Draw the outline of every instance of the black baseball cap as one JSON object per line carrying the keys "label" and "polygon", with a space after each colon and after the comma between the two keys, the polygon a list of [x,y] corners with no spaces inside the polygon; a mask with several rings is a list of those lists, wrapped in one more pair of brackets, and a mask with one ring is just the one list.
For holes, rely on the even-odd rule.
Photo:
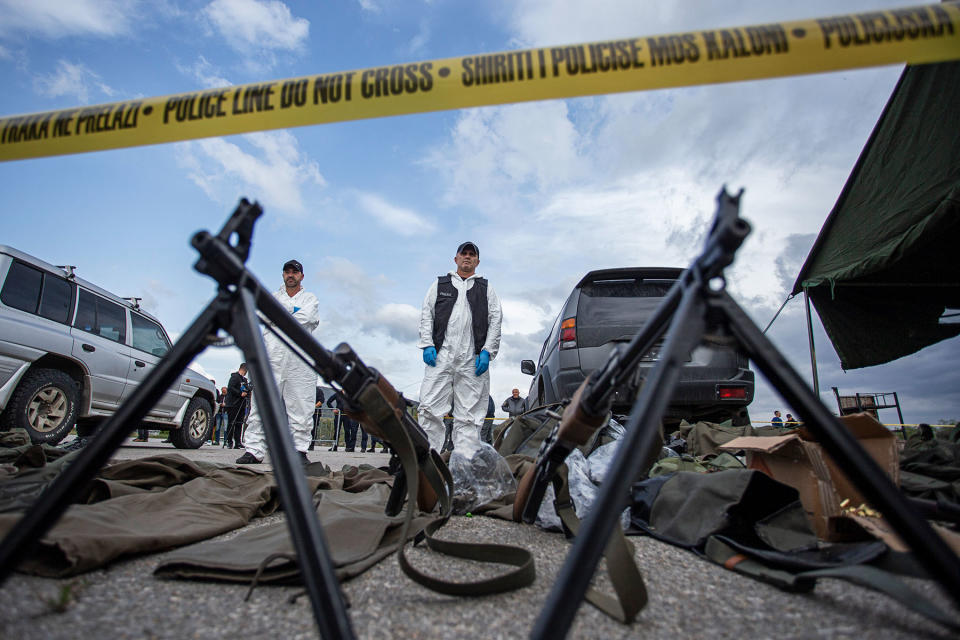
{"label": "black baseball cap", "polygon": [[283,271],[292,270],[303,273],[303,269],[302,265],[299,261],[291,259],[284,263],[283,267]]}
{"label": "black baseball cap", "polygon": [[476,254],[479,259],[479,249],[475,243],[468,241],[463,243],[459,246],[457,250],[457,254],[461,253],[468,248],[472,248]]}

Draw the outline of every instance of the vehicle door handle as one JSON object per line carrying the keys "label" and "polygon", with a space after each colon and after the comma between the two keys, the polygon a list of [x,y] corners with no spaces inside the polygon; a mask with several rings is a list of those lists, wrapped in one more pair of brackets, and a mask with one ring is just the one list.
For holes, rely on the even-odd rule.
{"label": "vehicle door handle", "polygon": [[137,360],[134,361],[135,366],[139,367],[143,367],[145,366],[145,362]]}
{"label": "vehicle door handle", "polygon": [[95,351],[95,347],[94,346],[89,344],[83,343],[81,348],[85,351],[89,352],[93,352]]}

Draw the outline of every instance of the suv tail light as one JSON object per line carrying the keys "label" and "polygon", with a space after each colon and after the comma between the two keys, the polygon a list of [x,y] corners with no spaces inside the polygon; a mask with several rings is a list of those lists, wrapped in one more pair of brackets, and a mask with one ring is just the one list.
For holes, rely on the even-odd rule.
{"label": "suv tail light", "polygon": [[725,400],[745,400],[747,397],[747,391],[746,387],[740,386],[729,387],[727,386],[717,386],[717,393],[718,399]]}
{"label": "suv tail light", "polygon": [[574,317],[563,320],[559,337],[559,349],[577,348],[576,337],[576,318]]}

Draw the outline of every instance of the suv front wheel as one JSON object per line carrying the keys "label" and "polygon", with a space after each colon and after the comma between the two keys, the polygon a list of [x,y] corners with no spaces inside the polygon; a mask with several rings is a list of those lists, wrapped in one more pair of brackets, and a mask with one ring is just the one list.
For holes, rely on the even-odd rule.
{"label": "suv front wheel", "polygon": [[11,397],[2,418],[3,429],[22,428],[28,432],[33,443],[56,445],[69,433],[77,419],[77,405],[78,391],[76,383],[68,374],[56,369],[38,369],[30,371],[24,376]]}
{"label": "suv front wheel", "polygon": [[212,425],[212,409],[210,403],[204,398],[193,398],[188,406],[180,428],[171,431],[170,438],[176,448],[187,449],[198,449],[209,437]]}

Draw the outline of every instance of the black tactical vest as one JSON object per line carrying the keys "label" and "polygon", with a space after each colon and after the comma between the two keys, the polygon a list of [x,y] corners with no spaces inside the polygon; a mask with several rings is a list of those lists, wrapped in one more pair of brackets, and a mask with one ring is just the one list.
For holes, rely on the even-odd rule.
{"label": "black tactical vest", "polygon": [[[473,285],[467,292],[467,301],[471,311],[472,319],[472,328],[475,354],[479,354],[485,344],[489,326],[487,289],[488,283],[485,278],[480,277],[475,279]],[[437,297],[434,310],[433,336],[433,343],[438,353],[444,341],[448,323],[458,296],[458,289],[451,283],[451,275],[438,276]]]}

